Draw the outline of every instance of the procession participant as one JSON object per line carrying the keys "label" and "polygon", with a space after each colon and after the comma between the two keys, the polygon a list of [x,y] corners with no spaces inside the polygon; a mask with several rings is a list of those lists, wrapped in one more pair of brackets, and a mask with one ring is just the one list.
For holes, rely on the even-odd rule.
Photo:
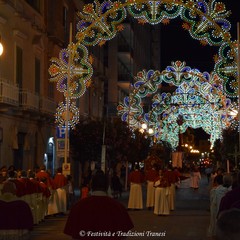
{"label": "procession participant", "polygon": [[34,224],[38,224],[42,219],[42,212],[41,212],[44,206],[43,197],[43,191],[40,185],[40,182],[35,178],[35,174],[32,170],[28,170],[28,177],[31,182],[33,185],[32,202],[34,206],[34,211],[33,216],[34,220]]}
{"label": "procession participant", "polygon": [[36,174],[36,178],[40,179],[38,180],[45,178],[46,180],[46,185],[49,187],[51,187],[51,184],[52,180],[48,172],[46,172],[46,166],[44,165],[43,164],[40,168],[40,172],[39,170]]}
{"label": "procession participant", "polygon": [[169,191],[170,183],[169,183],[167,178],[164,175],[162,170],[160,168],[159,172],[159,176],[155,179],[154,183],[155,191],[154,213],[154,214],[159,215],[169,215],[170,213],[169,202],[168,197],[169,199]]}
{"label": "procession participant", "polygon": [[150,209],[154,207],[154,201],[155,193],[154,182],[157,178],[159,175],[157,170],[156,169],[156,165],[153,165],[151,169],[147,170],[145,176],[147,183],[147,193],[146,206],[149,210]]}
{"label": "procession participant", "polygon": [[7,167],[6,166],[2,166],[0,170],[0,197],[1,195],[1,189],[2,191],[4,181],[6,181],[7,177]]}
{"label": "procession participant", "polygon": [[201,178],[201,174],[198,167],[196,166],[195,166],[191,174],[192,175],[192,179],[191,186],[194,190],[197,190],[199,187],[199,183]]}
{"label": "procession participant", "polygon": [[24,186],[25,190],[25,195],[29,195],[33,193],[34,193],[34,188],[35,188],[33,183],[30,180],[27,175],[27,172],[24,170],[22,170],[20,174],[20,178],[18,178],[18,181],[22,182]]}
{"label": "procession participant", "polygon": [[[33,196],[35,188],[34,184],[27,176],[27,172],[24,170],[22,170],[19,174],[19,178],[17,180],[23,184],[24,188],[24,195],[20,198],[23,200],[28,203],[34,217],[36,210],[35,208],[37,207],[35,203],[35,196]],[[36,221],[33,223],[37,223]]]}
{"label": "procession participant", "polygon": [[43,209],[41,209],[39,218],[40,218],[42,221],[47,214],[48,210],[48,208],[49,198],[51,197],[51,193],[47,185],[47,179],[45,178],[41,178],[39,183],[42,193],[42,203],[41,208]]}
{"label": "procession participant", "polygon": [[0,184],[4,182],[7,178],[7,167],[6,166],[2,166],[0,170]]}
{"label": "procession participant", "polygon": [[93,236],[90,234],[102,233],[106,233],[109,235],[105,238],[102,236],[98,239],[107,239],[111,240],[116,239],[123,239],[122,235],[117,233],[126,233],[133,228],[133,224],[129,216],[127,211],[123,205],[111,197],[107,196],[108,182],[106,175],[100,170],[98,170],[93,177],[92,182],[92,195],[86,198],[79,200],[71,209],[64,229],[64,233],[71,236],[74,239],[81,239],[98,238]]}
{"label": "procession participant", "polygon": [[10,181],[14,183],[16,187],[16,195],[17,197],[21,197],[26,194],[26,190],[23,183],[19,181],[16,177],[16,172],[12,170],[8,172],[8,177],[6,181]]}
{"label": "procession participant", "polygon": [[168,181],[170,186],[169,189],[169,196],[168,198],[169,202],[169,206],[170,210],[174,210],[175,208],[175,204],[176,192],[176,185],[175,185],[178,181],[178,176],[177,174],[173,169],[171,164],[168,164],[167,170],[164,173],[164,177],[167,178]]}
{"label": "procession participant", "polygon": [[143,209],[143,203],[142,188],[142,184],[144,181],[144,176],[139,169],[139,165],[135,166],[135,170],[130,173],[128,179],[130,183],[130,190],[128,204],[128,209]]}
{"label": "procession participant", "polygon": [[62,168],[58,168],[57,170],[57,174],[55,176],[53,180],[53,183],[57,192],[58,196],[58,198],[59,204],[58,202],[59,209],[58,209],[60,213],[66,213],[67,207],[67,195],[66,191],[67,185],[67,178],[63,175],[62,170]]}

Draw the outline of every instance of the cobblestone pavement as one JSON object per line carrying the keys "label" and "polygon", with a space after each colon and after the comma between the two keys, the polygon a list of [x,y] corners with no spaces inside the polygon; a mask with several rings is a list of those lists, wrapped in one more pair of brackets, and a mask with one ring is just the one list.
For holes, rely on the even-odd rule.
{"label": "cobblestone pavement", "polygon": [[[129,214],[133,221],[135,227],[133,228],[129,234],[139,236],[130,236],[126,239],[136,240],[134,239],[152,239],[175,240],[207,240],[206,233],[210,218],[209,213],[209,197],[207,180],[203,177],[201,181],[200,187],[198,190],[194,190],[186,186],[186,182],[182,184],[182,188],[177,189],[176,194],[176,209],[168,216],[158,216],[153,214],[153,211],[145,209],[137,211],[129,211]],[[45,221],[34,227],[32,233],[31,240],[66,240],[71,238],[63,234],[63,231],[67,217],[68,216],[48,217]],[[128,192],[124,192],[121,198],[119,201],[127,207],[128,196]],[[143,192],[145,193],[146,188],[143,187]],[[145,195],[144,193],[144,203],[145,201]]]}

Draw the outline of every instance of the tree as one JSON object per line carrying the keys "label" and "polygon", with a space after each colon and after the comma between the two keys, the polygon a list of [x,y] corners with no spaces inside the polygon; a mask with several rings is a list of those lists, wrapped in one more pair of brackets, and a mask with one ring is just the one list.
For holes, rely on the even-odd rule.
{"label": "tree", "polygon": [[223,131],[223,137],[221,141],[219,140],[216,141],[214,145],[214,150],[215,160],[221,163],[221,164],[225,164],[226,159],[229,159],[234,165],[234,158],[235,148],[238,147],[238,132],[237,130],[233,130],[230,128]]}
{"label": "tree", "polygon": [[[133,131],[128,127],[126,123],[117,118],[104,121],[95,121],[91,120],[87,121],[81,121],[70,134],[70,148],[72,153],[74,153],[73,156],[79,156],[74,160],[79,160],[83,166],[86,161],[94,161],[100,163],[101,159],[101,152],[102,146],[104,143],[107,147],[106,156],[106,161],[110,167],[111,166],[115,165],[117,161],[127,160],[133,162],[138,162],[144,160],[147,156],[149,151],[150,141],[146,136],[142,134],[138,131]],[[105,131],[105,138],[104,135],[104,129]]]}

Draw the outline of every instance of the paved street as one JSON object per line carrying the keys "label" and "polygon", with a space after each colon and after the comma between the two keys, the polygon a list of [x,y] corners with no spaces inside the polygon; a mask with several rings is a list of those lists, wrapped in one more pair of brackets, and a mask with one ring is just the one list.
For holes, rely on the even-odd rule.
{"label": "paved street", "polygon": [[[209,205],[207,183],[206,177],[201,180],[201,185],[199,189],[195,190],[188,188],[183,188],[177,189],[176,204],[176,210],[171,212],[171,215],[167,216],[157,216],[153,214],[153,212],[146,209],[138,211],[128,211],[133,221],[135,227],[132,231],[133,234],[143,235],[145,237],[127,237],[132,240],[141,238],[145,239],[184,240],[206,240],[206,232],[209,221],[209,213],[208,209]],[[47,219],[42,223],[35,227],[32,233],[32,240],[46,240],[50,239],[52,240],[59,239],[57,240],[72,239],[62,233],[67,216],[62,216],[60,217],[51,217]],[[124,193],[120,201],[127,207],[128,194]],[[149,237],[155,234],[162,234],[162,237]]]}

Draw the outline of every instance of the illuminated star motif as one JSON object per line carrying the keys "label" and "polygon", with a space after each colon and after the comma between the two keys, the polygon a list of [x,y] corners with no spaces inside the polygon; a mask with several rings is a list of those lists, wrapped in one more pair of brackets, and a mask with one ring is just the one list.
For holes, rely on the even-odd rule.
{"label": "illuminated star motif", "polygon": [[73,102],[69,103],[69,109],[67,109],[67,107],[66,103],[60,102],[57,108],[57,112],[55,116],[55,119],[59,126],[62,127],[66,127],[66,122],[68,122],[68,126],[72,127],[73,129],[78,122],[79,120],[79,111],[78,109]]}

